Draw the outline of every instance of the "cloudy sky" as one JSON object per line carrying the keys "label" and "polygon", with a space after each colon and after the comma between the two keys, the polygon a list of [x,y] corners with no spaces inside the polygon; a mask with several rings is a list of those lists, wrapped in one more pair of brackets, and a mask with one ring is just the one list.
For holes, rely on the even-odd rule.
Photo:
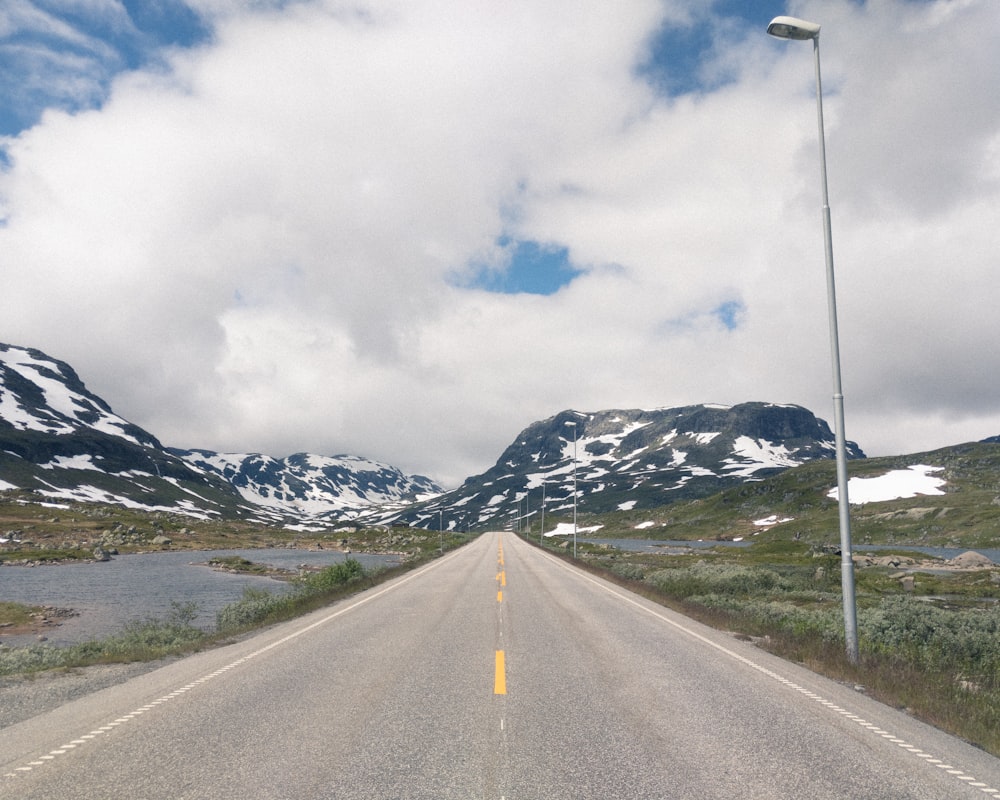
{"label": "cloudy sky", "polygon": [[169,445],[235,452],[353,454],[374,458],[452,486],[490,466],[524,426],[565,409],[645,408],[754,400],[801,404],[832,420],[831,379],[812,43],[775,40],[764,32],[773,15],[788,14],[819,22],[847,432],[870,456],[909,453],[1000,434],[1000,332],[996,267],[1000,250],[1000,58],[1000,4],[993,0],[503,0],[5,0],[0,10],[0,341],[37,348],[74,366],[90,389]]}

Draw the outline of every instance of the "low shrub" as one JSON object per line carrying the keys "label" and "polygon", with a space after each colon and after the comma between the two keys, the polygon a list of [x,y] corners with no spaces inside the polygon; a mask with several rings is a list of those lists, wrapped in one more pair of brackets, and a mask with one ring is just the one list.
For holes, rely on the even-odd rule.
{"label": "low shrub", "polygon": [[246,587],[240,600],[226,606],[216,613],[216,626],[219,632],[225,633],[244,629],[264,622],[289,608],[294,599],[288,595],[277,595],[264,590]]}
{"label": "low shrub", "polygon": [[0,650],[0,674],[12,674],[114,661],[121,662],[151,659],[192,647],[205,638],[206,633],[190,624],[197,613],[197,604],[173,602],[166,618],[162,620],[148,619],[128,623],[120,634],[67,647],[58,647],[41,644]]}
{"label": "low shrub", "polygon": [[368,574],[357,559],[348,559],[317,572],[307,574],[298,579],[292,592],[281,595],[249,587],[245,589],[241,600],[226,606],[217,613],[216,625],[219,633],[226,633],[285,618],[298,611],[306,610],[319,599],[326,598],[336,593],[346,586],[359,580]]}
{"label": "low shrub", "polygon": [[697,595],[725,595],[746,596],[754,594],[771,592],[779,588],[782,577],[773,570],[756,567],[747,567],[731,564],[712,564],[700,562],[690,567],[664,569],[651,573],[645,579],[653,588],[670,596],[681,598]]}
{"label": "low shrub", "polygon": [[365,575],[365,571],[359,560],[349,558],[344,561],[317,572],[308,574],[300,579],[300,585],[306,593],[317,593],[340,587]]}
{"label": "low shrub", "polygon": [[954,610],[941,608],[912,597],[892,596],[883,598],[877,606],[858,612],[859,638],[866,652],[904,660],[921,669],[961,674],[981,688],[1000,688],[1000,607]]}

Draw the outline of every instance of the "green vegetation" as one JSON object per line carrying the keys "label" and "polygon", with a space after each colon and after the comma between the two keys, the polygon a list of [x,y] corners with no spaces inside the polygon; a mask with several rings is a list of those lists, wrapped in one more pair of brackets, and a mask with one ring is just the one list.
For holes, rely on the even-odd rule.
{"label": "green vegetation", "polygon": [[190,624],[197,612],[196,604],[175,602],[166,618],[162,620],[149,619],[128,624],[121,633],[101,640],[85,642],[65,649],[42,644],[25,647],[0,649],[0,675],[30,672],[56,668],[65,668],[101,663],[115,663],[151,660],[171,654],[192,651],[206,639],[206,633]]}
{"label": "green vegetation", "polygon": [[[249,587],[245,589],[241,600],[220,610],[217,615],[217,630],[222,633],[229,633],[288,618],[325,605],[357,589],[364,579],[377,577],[378,572],[366,571],[356,559],[348,560],[296,579],[294,591],[288,593],[276,594]],[[375,585],[372,580],[365,585]]]}

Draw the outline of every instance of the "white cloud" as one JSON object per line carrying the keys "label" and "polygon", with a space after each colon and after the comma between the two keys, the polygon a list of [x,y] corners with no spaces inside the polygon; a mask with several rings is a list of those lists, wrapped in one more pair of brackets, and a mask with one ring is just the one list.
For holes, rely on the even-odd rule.
{"label": "white cloud", "polygon": [[[561,410],[763,400],[801,403],[829,418],[830,375],[810,44],[774,41],[759,31],[728,26],[720,70],[736,79],[701,95],[660,98],[634,72],[667,9],[660,2],[455,4],[423,0],[344,5],[332,2],[237,4],[208,0],[197,6],[217,19],[211,43],[169,53],[168,68],[120,75],[100,111],[54,114],[5,144],[11,166],[0,178],[4,275],[0,340],[41,348],[69,362],[119,412],[173,445],[285,454],[297,450],[365,455],[452,483],[489,465],[526,424]],[[884,0],[861,7],[848,2],[801,3],[790,12],[820,20],[848,434],[871,453],[908,452],[1000,433],[1000,399],[991,378],[1000,367],[991,305],[1000,171],[1000,103],[986,87],[1000,56],[979,42],[980,31],[998,27],[1000,8],[989,2],[918,3]],[[499,295],[455,288],[448,277],[493,249],[502,233],[563,246],[584,274],[554,296]],[[730,300],[744,306],[739,327],[730,332],[712,312]]]}

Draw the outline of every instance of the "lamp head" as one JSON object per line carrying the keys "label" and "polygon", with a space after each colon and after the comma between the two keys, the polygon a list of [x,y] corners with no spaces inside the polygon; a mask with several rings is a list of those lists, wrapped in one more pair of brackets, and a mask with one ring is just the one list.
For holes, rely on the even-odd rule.
{"label": "lamp head", "polygon": [[778,38],[796,40],[818,39],[820,31],[820,25],[815,23],[788,16],[777,16],[768,24],[767,33]]}

